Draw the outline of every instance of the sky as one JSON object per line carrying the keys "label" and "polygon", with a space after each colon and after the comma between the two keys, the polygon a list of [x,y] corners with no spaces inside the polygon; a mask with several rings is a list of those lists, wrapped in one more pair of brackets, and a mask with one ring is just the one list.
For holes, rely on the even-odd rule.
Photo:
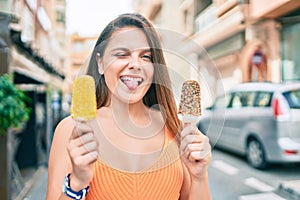
{"label": "sky", "polygon": [[78,32],[77,33],[83,36],[93,36],[98,35],[101,31],[109,22],[120,14],[127,12],[132,12],[131,0],[67,0],[67,9],[66,13],[67,31],[70,34]]}

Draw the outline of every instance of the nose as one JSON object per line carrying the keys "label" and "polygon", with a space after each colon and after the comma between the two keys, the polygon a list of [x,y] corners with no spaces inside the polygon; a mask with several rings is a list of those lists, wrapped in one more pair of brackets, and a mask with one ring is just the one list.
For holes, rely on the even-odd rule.
{"label": "nose", "polygon": [[130,60],[129,63],[129,69],[137,70],[141,70],[141,62],[139,56],[135,55],[132,55]]}

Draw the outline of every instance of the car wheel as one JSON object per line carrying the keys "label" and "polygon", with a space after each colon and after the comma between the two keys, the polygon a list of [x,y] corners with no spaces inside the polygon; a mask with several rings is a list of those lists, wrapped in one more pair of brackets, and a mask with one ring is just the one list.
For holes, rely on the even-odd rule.
{"label": "car wheel", "polygon": [[264,149],[262,145],[259,141],[255,139],[251,139],[248,143],[247,148],[247,159],[250,165],[255,168],[260,169],[265,169],[267,166],[266,158],[265,157],[265,153]]}

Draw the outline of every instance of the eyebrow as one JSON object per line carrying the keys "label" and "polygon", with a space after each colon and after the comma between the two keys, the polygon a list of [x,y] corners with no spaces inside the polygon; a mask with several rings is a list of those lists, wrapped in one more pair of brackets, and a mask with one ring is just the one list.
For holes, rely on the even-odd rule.
{"label": "eyebrow", "polygon": [[130,48],[120,47],[118,47],[113,49],[112,48],[111,52],[115,51],[119,51],[119,50],[127,52],[138,50],[142,50],[142,52],[151,52],[150,48],[140,48],[132,50],[128,49]]}

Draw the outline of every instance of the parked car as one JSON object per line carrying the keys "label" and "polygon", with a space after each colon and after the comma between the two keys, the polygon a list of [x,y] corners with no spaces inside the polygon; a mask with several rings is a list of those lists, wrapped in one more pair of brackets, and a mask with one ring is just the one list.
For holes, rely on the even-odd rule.
{"label": "parked car", "polygon": [[198,124],[198,129],[208,136],[212,145],[246,156],[247,160],[252,167],[262,169],[267,167],[269,163],[281,163],[300,162],[300,83],[279,84],[269,83],[243,83],[230,90],[224,95],[217,98],[213,105],[205,110]]}

